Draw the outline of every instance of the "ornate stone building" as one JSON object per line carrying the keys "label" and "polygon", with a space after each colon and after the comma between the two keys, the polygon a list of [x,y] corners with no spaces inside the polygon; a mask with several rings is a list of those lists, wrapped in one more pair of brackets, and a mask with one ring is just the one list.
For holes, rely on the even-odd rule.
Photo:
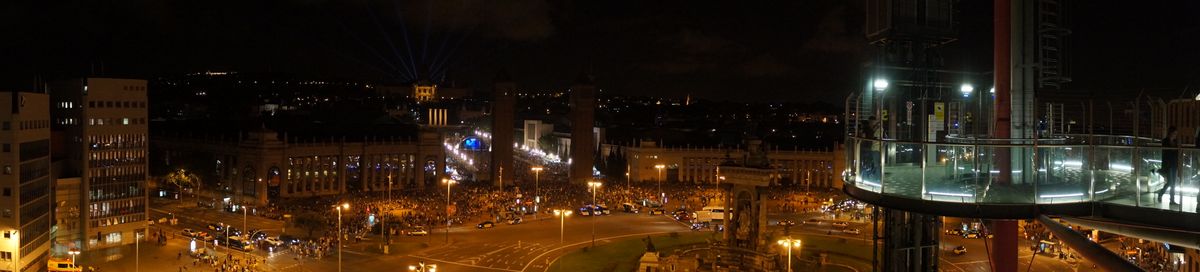
{"label": "ornate stone building", "polygon": [[[353,140],[346,138],[303,141],[289,140],[279,133],[263,128],[236,139],[211,138],[164,135],[152,138],[152,155],[157,167],[173,169],[182,168],[200,175],[204,186],[219,186],[214,190],[233,201],[254,205],[264,205],[273,199],[333,195],[351,192],[371,192],[389,190],[423,189],[427,185],[436,184],[444,174],[440,169],[445,169],[445,153],[440,132],[434,129],[421,129],[416,140],[380,139],[370,138]],[[215,188],[201,188],[212,192]]]}

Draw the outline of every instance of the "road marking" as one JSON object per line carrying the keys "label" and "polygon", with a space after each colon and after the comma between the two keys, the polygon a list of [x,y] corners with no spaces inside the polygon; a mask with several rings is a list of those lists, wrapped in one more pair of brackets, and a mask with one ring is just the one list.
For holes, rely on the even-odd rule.
{"label": "road marking", "polygon": [[518,270],[507,269],[488,267],[471,264],[455,262],[450,261],[446,260],[442,260],[411,255],[406,255],[413,258],[414,258],[437,262],[453,264],[463,266],[492,270],[504,271],[517,272],[522,272]]}
{"label": "road marking", "polygon": [[[565,248],[570,247],[592,243],[588,240],[572,244],[561,246],[545,252],[537,256],[522,268],[521,271],[525,271],[535,262],[540,259],[547,254],[558,251]],[[628,237],[637,236],[651,235],[666,234],[671,233],[677,231],[669,231],[665,232],[654,232],[648,233],[630,234],[608,237],[604,237],[601,239],[612,239]],[[559,256],[552,261],[547,265],[547,269],[557,260]]]}

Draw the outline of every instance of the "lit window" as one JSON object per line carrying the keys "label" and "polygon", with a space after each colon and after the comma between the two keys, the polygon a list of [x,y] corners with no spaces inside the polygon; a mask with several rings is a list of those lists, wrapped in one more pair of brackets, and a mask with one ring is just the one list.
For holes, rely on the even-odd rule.
{"label": "lit window", "polygon": [[129,125],[129,118],[123,118],[122,120],[122,124],[125,125]]}

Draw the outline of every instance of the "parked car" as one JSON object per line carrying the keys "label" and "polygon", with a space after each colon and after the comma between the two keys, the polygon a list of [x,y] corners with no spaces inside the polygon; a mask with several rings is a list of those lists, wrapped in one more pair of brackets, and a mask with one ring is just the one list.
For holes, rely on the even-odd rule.
{"label": "parked car", "polygon": [[579,209],[579,215],[584,216],[591,216],[592,214],[592,212],[590,208],[588,207],[583,207]]}
{"label": "parked car", "polygon": [[495,226],[493,222],[489,221],[485,221],[476,225],[478,229],[492,228]]}
{"label": "parked car", "polygon": [[215,223],[210,223],[206,225],[209,230],[221,231],[223,226]]}
{"label": "parked car", "polygon": [[195,237],[197,236],[199,232],[197,232],[189,228],[186,228],[181,231],[181,235],[187,237]]}
{"label": "parked car", "polygon": [[639,209],[638,205],[631,203],[623,203],[622,206],[622,210],[627,213],[639,213]]}
{"label": "parked car", "polygon": [[660,208],[657,208],[650,211],[649,215],[663,215],[665,214],[665,210]]}
{"label": "parked car", "polygon": [[518,217],[516,218],[514,218],[507,220],[507,223],[510,225],[520,224],[522,221],[522,219]]}
{"label": "parked car", "polygon": [[817,225],[821,224],[821,221],[817,219],[813,218],[814,219],[808,219],[804,221],[803,220],[804,224],[808,224]]}
{"label": "parked car", "polygon": [[276,237],[269,237],[262,240],[262,243],[269,246],[274,247],[279,247],[284,245],[283,241]]}
{"label": "parked car", "polygon": [[831,225],[838,227],[848,227],[849,225],[847,222],[839,221],[835,222]]}
{"label": "parked car", "polygon": [[405,234],[409,236],[424,236],[429,234],[426,230],[418,228],[414,228],[416,229],[411,229],[406,231]]}
{"label": "parked car", "polygon": [[958,229],[947,229],[945,232],[946,235],[952,235],[959,236],[963,235],[962,231]]}
{"label": "parked car", "polygon": [[795,224],[796,223],[790,220],[782,220],[778,222],[779,227],[780,226],[794,226]]}
{"label": "parked car", "polygon": [[981,236],[979,232],[971,231],[963,234],[964,239],[965,238],[972,239],[976,239],[981,238]]}
{"label": "parked car", "polygon": [[853,234],[858,235],[856,234],[861,234],[861,230],[860,230],[856,228],[850,228],[848,229],[843,229],[842,232],[848,234]]}
{"label": "parked car", "polygon": [[959,255],[965,254],[967,251],[965,247],[966,246],[958,246],[953,249],[953,253]]}

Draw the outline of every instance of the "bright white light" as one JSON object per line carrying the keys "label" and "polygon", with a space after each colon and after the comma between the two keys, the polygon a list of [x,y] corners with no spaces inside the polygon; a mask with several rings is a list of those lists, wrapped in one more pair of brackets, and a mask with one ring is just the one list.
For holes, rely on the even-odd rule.
{"label": "bright white light", "polygon": [[875,79],[873,82],[873,86],[876,91],[883,91],[887,89],[889,85],[888,81],[884,79]]}
{"label": "bright white light", "polygon": [[960,90],[964,96],[964,97],[969,95],[974,91],[974,87],[970,84],[963,84],[960,88]]}
{"label": "bright white light", "polygon": [[963,197],[970,197],[974,196],[970,194],[958,193],[938,192],[934,192],[930,191],[932,192],[927,192],[927,194],[934,195],[950,196]]}
{"label": "bright white light", "polygon": [[995,93],[995,89],[993,86],[990,90],[990,93],[994,94]]}
{"label": "bright white light", "polygon": [[1081,193],[1073,193],[1071,194],[1066,194],[1046,195],[1042,195],[1039,197],[1044,198],[1053,198],[1072,197],[1081,197],[1085,194]]}

